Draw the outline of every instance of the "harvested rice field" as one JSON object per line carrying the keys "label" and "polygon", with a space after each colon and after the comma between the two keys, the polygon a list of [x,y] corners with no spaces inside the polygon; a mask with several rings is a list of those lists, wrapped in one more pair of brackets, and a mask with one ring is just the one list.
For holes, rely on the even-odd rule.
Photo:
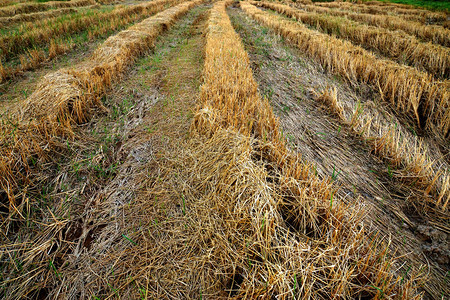
{"label": "harvested rice field", "polygon": [[372,1],[349,2],[194,0],[81,0],[59,1],[0,0],[0,299],[450,299],[450,12],[411,5]]}

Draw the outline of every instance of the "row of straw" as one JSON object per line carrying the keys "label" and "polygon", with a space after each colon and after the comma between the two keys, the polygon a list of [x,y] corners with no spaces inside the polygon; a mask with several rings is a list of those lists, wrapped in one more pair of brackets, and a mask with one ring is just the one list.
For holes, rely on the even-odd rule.
{"label": "row of straw", "polygon": [[[426,129],[443,140],[448,136],[450,128],[450,102],[449,81],[435,81],[430,74],[423,73],[411,67],[403,66],[388,60],[381,60],[371,53],[347,41],[314,31],[297,22],[282,19],[275,15],[262,11],[250,4],[244,4],[243,8],[251,17],[263,23],[285,37],[310,56],[318,60],[326,68],[350,81],[357,81],[370,84],[381,93],[383,99],[391,104],[399,115],[403,116],[406,120],[415,118],[417,129]],[[291,7],[280,4],[281,9],[290,10]]]}
{"label": "row of straw", "polygon": [[369,6],[379,6],[396,7],[409,9],[413,9],[415,8],[413,5],[398,3],[389,2],[373,1],[364,1],[357,4],[361,4]]}
{"label": "row of straw", "polygon": [[[47,11],[39,12],[24,14],[15,15],[11,17],[0,17],[0,26],[6,27],[14,25],[18,23],[35,21],[68,14],[77,12],[76,8],[68,7],[70,8],[64,8],[51,10]],[[86,8],[100,7],[97,5],[93,6],[87,6]]]}
{"label": "row of straw", "polygon": [[155,9],[161,10],[163,6],[172,3],[177,3],[177,0],[157,0],[119,8],[111,11],[97,12],[91,10],[63,17],[58,17],[31,23],[26,23],[21,26],[10,33],[0,37],[0,57],[7,59],[15,57],[29,49],[37,48],[39,46],[46,45],[52,40],[63,37],[69,37],[74,34],[100,25],[108,20],[114,18],[119,19],[132,18],[129,20],[136,20],[143,15],[153,13]]}
{"label": "row of straw", "polygon": [[113,4],[119,3],[125,1],[123,0],[97,0],[97,2],[104,5]]}
{"label": "row of straw", "polygon": [[[5,217],[5,203],[2,199],[2,222],[0,226],[3,237],[0,252],[0,260],[3,272],[0,280],[2,288],[0,294],[7,299],[40,298],[44,293],[46,298],[57,299],[88,299],[100,297],[105,300],[104,294],[109,292],[108,288],[92,288],[92,282],[89,275],[94,275],[89,270],[98,270],[92,264],[93,252],[100,253],[93,249],[100,233],[105,233],[104,226],[97,227],[97,222],[87,224],[85,214],[81,214],[77,206],[60,194],[52,196],[43,196],[51,202],[35,203],[42,200],[40,190],[44,190],[49,182],[52,186],[54,181],[41,180],[28,188],[29,193],[18,208],[22,214]],[[107,44],[100,46],[98,54],[108,54],[108,59],[105,58],[104,64],[114,64],[112,56],[131,64],[135,57],[129,56],[144,53],[152,44],[156,35],[172,25],[177,17],[181,16],[186,9],[193,4],[187,3],[153,17],[138,25],[128,29],[118,38],[111,38]],[[124,200],[122,180],[110,178],[102,182],[102,189],[114,191],[120,201]],[[109,201],[102,201],[101,207],[97,207],[91,211],[97,216],[96,220],[102,223],[119,221],[120,218],[101,215],[107,208],[110,213]],[[48,147],[42,151],[58,161],[58,167],[62,160],[53,144],[61,139],[53,135],[52,141],[42,141],[42,145]],[[121,169],[127,170],[119,176],[129,182],[132,177],[141,178],[137,181],[142,181],[142,173],[136,171],[136,166],[132,162]],[[95,261],[104,263],[105,254],[109,259],[118,253],[116,247],[122,243],[116,240],[113,247],[102,246],[102,258]],[[113,293],[126,300],[136,298],[121,294],[119,286],[127,282],[130,278],[125,278],[116,286],[119,290]],[[90,59],[83,69],[101,64],[100,59]],[[54,171],[51,163],[43,166],[45,176]],[[100,164],[111,163],[103,160],[103,151],[101,146],[97,157]],[[91,241],[85,243],[85,235],[81,232],[88,232],[93,239],[91,248]],[[108,49],[115,44],[119,47],[118,52],[109,53]],[[124,259],[135,257],[128,252]],[[18,231],[8,231],[8,227],[18,229]],[[130,184],[131,189],[136,190],[136,185]],[[75,71],[81,70],[82,66],[76,66]],[[15,269],[20,260],[20,270]],[[117,273],[107,273],[117,278]],[[107,279],[108,285],[116,283]],[[88,268],[82,267],[86,263],[90,264]],[[83,194],[84,188],[76,192]],[[35,224],[33,220],[38,220],[36,226],[28,224]],[[74,91],[65,90],[67,95]],[[95,128],[103,124],[93,124]],[[106,282],[103,277],[102,282],[106,287]],[[94,197],[100,190],[96,189]],[[13,253],[14,259],[8,255]],[[48,101],[55,100],[48,97]],[[36,156],[36,160],[43,159]],[[61,205],[55,204],[59,200]],[[86,255],[91,258],[85,260]],[[73,145],[69,142],[69,148]]]}
{"label": "row of straw", "polygon": [[20,3],[16,5],[7,6],[0,9],[0,17],[10,17],[15,15],[20,14],[35,12],[58,8],[78,7],[92,5],[96,4],[95,0],[73,0],[71,1],[51,1],[42,3],[32,2],[24,3]]}
{"label": "row of straw", "polygon": [[15,210],[15,195],[18,189],[31,183],[33,167],[51,159],[51,156],[56,154],[59,149],[65,148],[60,139],[73,137],[73,128],[78,124],[87,122],[96,109],[103,108],[100,98],[111,84],[121,78],[128,67],[133,64],[136,58],[151,48],[157,36],[171,26],[172,22],[185,13],[193,6],[202,1],[198,0],[183,3],[159,13],[107,39],[93,54],[86,62],[72,69],[63,69],[47,75],[41,80],[36,89],[27,99],[19,116],[9,119],[3,118],[0,127],[0,186],[7,195],[10,203],[11,212]]}
{"label": "row of straw", "polygon": [[316,100],[324,103],[330,111],[340,122],[349,126],[354,133],[363,137],[372,147],[373,152],[388,163],[393,170],[391,175],[397,177],[400,181],[404,181],[408,185],[413,184],[417,190],[422,192],[413,198],[413,204],[421,211],[428,208],[436,209],[444,213],[447,212],[450,201],[450,174],[446,168],[445,163],[432,161],[429,154],[429,151],[425,144],[416,136],[411,137],[402,132],[400,128],[382,121],[379,114],[375,114],[365,110],[364,106],[359,103],[354,107],[352,113],[346,113],[340,100],[338,99],[336,90],[331,89],[317,95]]}
{"label": "row of straw", "polygon": [[396,60],[399,63],[403,63],[412,66],[430,73],[438,78],[448,78],[450,75],[450,49],[442,46],[428,43],[422,43],[412,36],[405,36],[401,33],[371,26],[364,25],[354,22],[342,17],[336,17],[310,12],[306,12],[284,5],[277,4],[272,2],[250,2],[255,5],[271,9],[295,19],[305,24],[311,25],[323,32],[334,35],[348,40],[355,44],[362,46],[363,48],[377,52],[388,58]]}
{"label": "row of straw", "polygon": [[311,12],[321,13],[336,16],[345,17],[352,20],[378,27],[394,30],[401,30],[408,34],[413,35],[423,41],[427,41],[447,47],[450,46],[450,30],[438,25],[424,25],[419,22],[411,21],[407,21],[397,16],[387,15],[378,15],[366,13],[357,13],[347,10],[333,9],[312,5],[304,5],[297,3],[292,4],[301,9]]}
{"label": "row of straw", "polygon": [[16,2],[13,0],[0,0],[0,7],[9,6],[7,5],[12,5],[14,4],[13,1]]}
{"label": "row of straw", "polygon": [[28,2],[32,2],[29,0],[0,0],[0,7],[3,7],[11,5],[16,5],[20,3]]}
{"label": "row of straw", "polygon": [[[176,0],[160,0],[147,3],[144,5],[140,4],[126,8],[122,8],[111,12],[94,14],[91,10],[88,17],[83,18],[84,23],[78,23],[74,22],[73,30],[77,31],[82,30],[88,30],[87,39],[92,40],[118,29],[135,21],[141,19],[147,15],[161,10],[163,6],[168,5],[177,4]],[[44,30],[47,34],[44,40],[49,39],[48,44],[48,50],[40,48],[36,45],[32,45],[32,49],[28,49],[26,53],[19,55],[19,62],[13,66],[3,65],[0,61],[0,82],[5,81],[25,71],[33,70],[39,67],[43,63],[52,59],[73,49],[79,45],[70,38],[65,39],[63,35],[58,37],[58,34],[51,35],[49,31]],[[64,21],[61,26],[55,28],[61,28],[60,34],[66,35],[66,29]],[[43,30],[33,27],[34,29],[30,33],[30,38],[35,33],[39,34]],[[35,39],[31,38],[32,42]]]}
{"label": "row of straw", "polygon": [[365,5],[361,5],[348,2],[332,2],[328,3],[317,3],[316,5],[324,7],[344,9],[354,11],[360,13],[377,14],[388,15],[393,13],[406,20],[410,20],[426,22],[441,22],[447,20],[447,14],[444,12],[432,12],[428,10],[415,8],[409,8],[411,9],[385,6],[370,5],[370,6]]}
{"label": "row of straw", "polygon": [[[259,96],[256,83],[253,77],[248,56],[241,41],[232,26],[225,9],[232,1],[222,1],[215,4],[210,15],[205,52],[204,83],[201,88],[200,104],[191,127],[191,133],[201,146],[192,150],[195,163],[196,184],[189,184],[198,189],[196,202],[205,204],[205,215],[212,216],[201,220],[203,228],[208,228],[212,233],[208,238],[212,248],[208,249],[208,267],[199,270],[205,295],[220,295],[221,290],[238,298],[269,298],[279,296],[322,299],[338,298],[357,298],[366,295],[377,298],[383,295],[389,297],[401,293],[407,298],[413,299],[417,296],[409,280],[401,286],[389,268],[393,261],[386,256],[386,248],[380,249],[378,244],[368,242],[360,224],[360,215],[357,209],[344,206],[337,198],[333,198],[335,192],[329,179],[322,180],[312,174],[311,168],[300,161],[299,157],[289,152],[279,131],[279,124],[268,101]],[[238,283],[233,282],[236,278],[240,278]]]}

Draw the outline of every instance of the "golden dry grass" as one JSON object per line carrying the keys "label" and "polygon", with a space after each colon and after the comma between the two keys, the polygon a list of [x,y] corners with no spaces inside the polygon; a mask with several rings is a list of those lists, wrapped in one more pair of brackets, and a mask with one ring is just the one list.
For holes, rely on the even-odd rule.
{"label": "golden dry grass", "polygon": [[[51,19],[30,23],[26,23],[21,26],[17,34],[4,36],[0,38],[0,45],[1,53],[7,57],[19,55],[19,64],[13,67],[3,66],[3,73],[0,74],[0,82],[5,81],[23,72],[35,69],[43,63],[78,46],[69,37],[74,34],[86,31],[90,41],[109,32],[140,19],[142,19],[145,15],[154,13],[161,10],[164,5],[172,5],[179,2],[171,0],[159,0],[119,8],[112,11],[95,13],[89,11],[78,14],[73,18],[69,20],[59,21],[57,17]],[[48,53],[39,47],[48,47]],[[19,54],[24,51],[24,54]]]}
{"label": "golden dry grass", "polygon": [[356,4],[349,2],[333,2],[329,3],[323,2],[325,3],[316,3],[316,5],[324,7],[333,8],[337,8],[344,9],[361,13],[378,14],[385,15],[393,13],[402,18],[406,20],[422,21],[423,23],[431,21],[432,22],[439,22],[446,21],[448,15],[444,12],[433,12],[423,9],[410,7],[410,8],[381,5],[366,5]]}
{"label": "golden dry grass", "polygon": [[389,15],[377,15],[365,13],[358,13],[350,11],[335,9],[313,5],[303,5],[296,2],[290,4],[306,11],[320,13],[335,16],[345,17],[352,20],[378,27],[394,30],[401,30],[408,34],[413,35],[425,42],[429,41],[433,43],[448,47],[450,44],[450,30],[438,25],[423,25],[422,23],[414,21],[408,21],[401,18],[401,17]]}
{"label": "golden dry grass", "polygon": [[0,17],[10,17],[15,15],[20,14],[35,12],[56,8],[79,7],[91,5],[95,5],[97,3],[93,0],[73,0],[71,1],[51,1],[43,3],[32,2],[26,3],[18,3],[20,4],[0,8]]}
{"label": "golden dry grass", "polygon": [[[66,260],[56,269],[48,254],[59,241],[66,247],[72,241],[63,241],[76,224],[54,216],[42,235],[34,239],[32,244],[8,245],[0,256],[20,254],[24,269],[32,269],[25,279],[13,276],[4,281],[9,285],[8,295],[21,295],[58,286],[50,294],[70,298],[94,298],[97,293],[113,298],[132,298],[154,296],[158,298],[243,298],[376,299],[420,299],[413,272],[402,273],[387,243],[383,243],[364,227],[362,220],[367,211],[356,203],[346,204],[337,194],[331,180],[318,178],[310,165],[288,150],[278,121],[268,101],[260,96],[244,46],[232,26],[225,10],[232,0],[215,2],[207,27],[203,76],[204,82],[200,90],[200,99],[186,143],[166,162],[162,153],[143,153],[143,157],[152,157],[149,168],[136,172],[130,164],[122,167],[126,171],[86,204],[82,236],[77,246],[63,254]],[[11,213],[20,218],[21,208],[29,205],[27,197],[16,193],[16,188],[33,180],[34,164],[52,160],[66,140],[76,134],[76,126],[88,121],[95,111],[102,108],[101,97],[110,86],[119,82],[136,59],[150,48],[158,35],[169,28],[175,20],[202,0],[183,3],[160,13],[107,39],[87,61],[70,69],[63,69],[45,76],[16,119],[3,119],[0,130],[7,138],[1,138],[0,172],[2,189],[9,195]],[[333,92],[319,97],[331,106],[334,114],[342,119],[344,112]],[[128,188],[134,192],[146,185],[145,194],[136,199],[124,199],[124,188],[119,181],[128,182]],[[90,250],[82,246],[89,233],[97,239]],[[181,202],[177,209],[167,198]],[[89,220],[93,222],[92,228],[87,230]],[[34,283],[39,278],[44,278],[45,282]]]}
{"label": "golden dry grass", "polygon": [[[123,245],[120,240],[112,247],[102,246],[110,255],[97,260],[96,243],[100,233],[112,236],[104,226],[96,223],[109,224],[120,222],[122,218],[96,217],[93,232],[87,235],[81,231],[90,231],[82,207],[77,206],[78,198],[89,203],[106,189],[124,200],[122,192],[130,188],[134,197],[140,184],[147,179],[146,161],[152,157],[153,147],[148,147],[141,153],[143,160],[137,163],[132,154],[136,148],[141,149],[152,137],[144,125],[152,126],[156,120],[160,122],[157,129],[169,134],[174,131],[182,137],[188,132],[192,114],[187,113],[194,105],[201,75],[202,55],[198,50],[203,48],[201,34],[196,32],[196,38],[200,40],[188,46],[183,43],[190,34],[190,25],[193,17],[206,9],[205,5],[198,6],[190,11],[188,15],[175,23],[174,29],[157,39],[155,50],[145,54],[120,82],[115,82],[104,98],[112,113],[95,115],[88,123],[76,128],[76,141],[69,141],[61,156],[54,154],[52,158],[58,160],[42,167],[39,180],[45,178],[44,182],[38,181],[26,191],[27,196],[18,208],[23,215],[11,215],[12,225],[7,224],[9,217],[2,204],[1,221],[2,239],[0,251],[0,259],[4,276],[0,276],[3,297],[10,299],[36,298],[65,299],[103,299],[117,295],[121,299],[135,299],[141,297],[133,281],[129,287],[133,296],[128,296],[119,289],[129,282],[129,277],[118,280],[119,270],[113,274],[109,272],[100,278],[89,271],[95,269],[94,264],[104,264],[123,252],[114,250]],[[165,70],[169,66],[168,80],[172,84],[162,83],[158,80],[160,69],[143,74],[135,71],[145,65],[156,66],[148,58],[159,57],[159,53],[168,51],[172,54],[156,64]],[[53,185],[55,176],[57,181],[62,180],[56,189],[77,189],[81,197],[68,201],[66,196],[51,188],[48,206],[41,201],[40,187]],[[189,104],[180,107],[178,103],[164,104],[167,93],[174,95],[179,90]],[[93,206],[87,204],[86,208],[97,216],[105,211],[110,215],[110,203],[108,199],[92,210]],[[146,252],[139,264],[133,264],[133,268],[125,267],[128,271],[132,269],[140,273],[143,269],[139,268],[145,261]],[[185,85],[179,86],[181,73],[191,85],[188,92]],[[154,98],[141,97],[142,93],[148,93],[148,85],[142,83],[147,83],[152,86],[151,94]],[[120,230],[124,230],[136,220],[134,214]],[[74,177],[72,166],[74,162],[82,164]],[[128,251],[122,262],[137,258]],[[144,216],[143,222],[152,221],[145,212],[139,210]],[[108,169],[106,176],[98,171],[97,167]],[[21,270],[17,272],[15,262],[20,260]],[[175,122],[168,120],[172,114],[176,114]],[[11,261],[9,254],[13,254],[18,260]],[[146,251],[146,247],[140,247],[132,250]],[[87,181],[77,175],[90,177]],[[173,47],[173,42],[181,42],[177,46]],[[91,150],[96,153],[94,157],[90,156]],[[66,194],[70,197],[74,194],[70,191]],[[183,60],[191,55],[189,62]],[[100,137],[94,132],[101,132]],[[22,280],[24,273],[27,280]],[[8,231],[7,227],[16,229]],[[132,104],[126,101],[131,98]],[[110,289],[112,284],[114,292]]]}
{"label": "golden dry grass", "polygon": [[448,206],[450,199],[450,175],[448,171],[430,158],[426,144],[418,137],[410,138],[404,135],[400,129],[395,126],[383,124],[377,115],[373,115],[365,111],[363,105],[357,105],[354,109],[352,114],[346,116],[341,103],[337,96],[336,90],[330,89],[316,95],[316,100],[324,103],[331,113],[342,123],[347,125],[356,134],[361,136],[371,145],[373,152],[386,162],[392,169],[391,176],[395,177],[406,184],[415,186],[416,195],[410,199],[411,204],[426,215],[428,214],[433,215],[433,211],[438,211],[438,215],[434,214],[434,217],[443,216],[448,213]]}
{"label": "golden dry grass", "polygon": [[7,6],[12,4],[13,0],[0,0],[0,7],[2,7]]}
{"label": "golden dry grass", "polygon": [[[248,298],[279,296],[322,299],[337,297],[345,298],[366,295],[377,298],[383,294],[392,296],[401,294],[404,299],[418,297],[410,282],[403,286],[389,268],[393,262],[386,259],[384,246],[368,242],[362,228],[360,211],[354,206],[346,206],[337,198],[333,198],[335,191],[329,179],[321,180],[313,174],[312,169],[286,148],[284,140],[279,131],[279,124],[268,102],[260,97],[249,64],[249,59],[238,36],[234,31],[225,10],[232,1],[223,1],[215,4],[212,10],[208,28],[204,72],[204,83],[201,88],[200,103],[191,128],[194,139],[191,154],[193,181],[188,185],[195,188],[194,196],[198,204],[213,210],[214,217],[203,221],[210,232],[220,232],[220,237],[213,235],[215,249],[209,254],[208,265],[217,266],[217,276],[205,269],[200,275],[209,295],[217,295],[225,286],[229,296]],[[227,286],[222,274],[231,274],[231,283]],[[308,251],[302,250],[309,242]]]}
{"label": "golden dry grass", "polygon": [[[95,110],[103,108],[100,97],[111,84],[121,78],[124,72],[134,61],[140,55],[152,47],[153,41],[159,34],[167,29],[174,20],[202,1],[186,2],[157,14],[107,39],[93,54],[88,60],[81,65],[70,69],[59,70],[44,77],[38,85],[34,93],[30,95],[19,115],[10,120],[3,119],[1,126],[0,185],[7,195],[10,204],[11,212],[15,211],[16,193],[19,186],[26,186],[30,181],[30,170],[32,163],[48,161],[51,155],[56,155],[59,149],[65,147],[59,138],[73,137],[73,126],[87,121]],[[155,10],[163,9],[162,1],[153,2]]]}
{"label": "golden dry grass", "polygon": [[333,72],[339,74],[349,81],[358,81],[370,84],[381,93],[383,98],[393,106],[399,114],[408,119],[415,119],[417,128],[426,129],[433,134],[438,134],[443,140],[448,134],[450,129],[449,90],[447,81],[442,82],[434,80],[431,75],[419,71],[413,68],[400,65],[391,61],[379,59],[371,53],[346,41],[311,30],[299,23],[283,20],[246,3],[242,7],[251,17],[271,28],[311,56],[319,61],[325,67]]}
{"label": "golden dry grass", "polygon": [[415,38],[410,36],[405,36],[401,33],[391,31],[386,29],[359,24],[351,21],[345,18],[329,16],[310,12],[306,12],[284,5],[277,4],[270,2],[251,2],[252,4],[274,10],[308,25],[313,26],[318,30],[347,40],[368,50],[375,51],[386,57],[394,60],[401,64],[406,64],[427,72],[438,78],[448,78],[450,75],[450,49],[439,45],[435,45],[428,43],[422,43]]}
{"label": "golden dry grass", "polygon": [[31,2],[28,0],[0,0],[0,7],[8,6],[10,5],[14,5],[20,3],[27,2]]}
{"label": "golden dry grass", "polygon": [[[38,20],[41,20],[53,17],[67,14],[77,12],[76,8],[71,7],[67,8],[55,9],[54,10],[39,12],[24,14],[20,14],[9,17],[0,17],[0,25],[5,27],[7,26],[11,26],[18,23],[27,22]],[[98,5],[93,5],[91,6],[86,6],[87,9],[99,7]]]}
{"label": "golden dry grass", "polygon": [[418,8],[412,5],[397,3],[391,2],[373,1],[365,1],[357,4],[361,4],[369,6],[386,6],[404,8],[409,9],[413,9]]}
{"label": "golden dry grass", "polygon": [[155,7],[160,8],[169,3],[175,3],[178,1],[163,1],[159,0],[123,7],[119,7],[111,11],[97,13],[90,11],[82,12],[67,20],[60,20],[58,17],[31,23],[26,23],[20,26],[14,35],[5,35],[0,38],[0,48],[1,52],[0,56],[4,59],[8,59],[26,51],[48,43],[53,39],[54,40],[61,36],[69,36],[87,29],[99,26],[107,20],[112,19],[123,19],[130,19],[129,22],[136,19],[138,15],[149,14],[153,13]]}
{"label": "golden dry grass", "polygon": [[111,4],[119,3],[125,1],[123,0],[99,0],[101,1],[96,1],[99,3],[104,5]]}

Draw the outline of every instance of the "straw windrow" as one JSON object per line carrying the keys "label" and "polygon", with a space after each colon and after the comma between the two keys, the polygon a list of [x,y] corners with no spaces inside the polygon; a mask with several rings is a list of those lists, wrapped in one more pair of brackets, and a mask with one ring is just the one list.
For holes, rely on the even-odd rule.
{"label": "straw windrow", "polygon": [[28,3],[22,3],[15,5],[0,8],[0,17],[8,17],[13,16],[19,14],[35,12],[42,11],[55,8],[79,7],[91,5],[95,5],[97,3],[93,0],[74,0],[72,1],[51,1],[43,3],[30,2]]}
{"label": "straw windrow", "polygon": [[427,72],[438,78],[448,78],[450,75],[450,49],[439,45],[427,44],[419,42],[416,38],[409,36],[405,36],[401,33],[375,27],[360,24],[341,17],[335,17],[309,12],[304,12],[286,5],[277,4],[272,2],[249,2],[254,5],[271,9],[308,25],[313,26],[318,30],[347,40],[368,50],[378,52],[387,58],[393,59],[400,64],[406,64]]}
{"label": "straw windrow", "polygon": [[[109,38],[84,63],[46,75],[15,117],[0,122],[0,200],[7,206],[9,196],[10,216],[5,212],[5,246],[0,256],[4,263],[3,294],[8,298],[39,297],[66,299],[107,298],[269,299],[420,299],[416,268],[407,266],[408,257],[396,257],[395,246],[380,241],[376,233],[366,228],[365,215],[369,213],[356,192],[343,199],[330,178],[320,178],[313,167],[289,150],[279,122],[268,100],[260,96],[247,54],[225,11],[231,0],[216,2],[209,14],[203,5],[183,19],[179,26],[158,41],[155,53],[145,57],[127,81],[124,76],[137,58],[151,48],[157,37],[190,8],[203,1],[195,0],[166,10]],[[56,160],[66,153],[65,143],[80,133],[79,124],[94,142],[69,159],[58,161],[58,176],[44,179],[35,176],[43,169],[42,175],[55,174]],[[101,98],[113,86],[108,102],[120,104],[130,96],[134,106],[119,112],[120,118],[103,118],[90,122],[92,114],[103,108]],[[337,99],[323,94],[322,101],[329,101],[337,118],[346,117],[346,112]],[[97,178],[97,162],[101,168],[117,163],[118,167],[108,178]],[[197,98],[199,72],[204,58],[203,83],[200,88],[198,106],[191,115],[191,107]],[[30,216],[26,215],[28,206],[39,208]],[[154,88],[158,90],[155,100],[147,101]],[[34,197],[42,187],[42,199]],[[115,140],[104,145],[103,138]],[[98,131],[108,131],[97,138]],[[16,233],[14,225],[22,226]],[[204,57],[199,51],[205,46]],[[37,225],[28,227],[29,220]]]}
{"label": "straw windrow", "polygon": [[[54,10],[39,12],[25,14],[21,14],[15,15],[11,17],[0,17],[0,25],[5,27],[7,26],[11,26],[17,23],[34,21],[37,20],[41,20],[57,16],[60,16],[72,13],[77,12],[77,8],[70,7],[68,8],[54,9]],[[82,8],[91,9],[89,8],[99,7],[99,5],[93,5],[91,6],[87,6]]]}
{"label": "straw windrow", "polygon": [[378,5],[378,2],[374,5],[366,5],[356,4],[348,2],[337,2],[327,3],[323,2],[316,5],[331,8],[337,8],[349,10],[361,13],[377,14],[381,15],[385,15],[395,13],[400,17],[406,20],[420,20],[424,23],[430,21],[434,22],[443,21],[447,20],[447,16],[445,12],[431,12],[427,10],[423,9],[410,7],[410,8],[386,6],[387,5]]}
{"label": "straw windrow", "polygon": [[414,185],[416,189],[420,191],[415,197],[410,197],[410,201],[417,209],[417,211],[421,211],[425,208],[425,215],[437,210],[439,214],[433,214],[434,217],[445,215],[448,210],[448,205],[450,201],[450,175],[446,169],[446,165],[432,160],[429,154],[429,150],[422,140],[416,136],[410,137],[405,135],[397,126],[387,125],[380,121],[380,116],[366,111],[363,106],[357,105],[351,114],[344,112],[343,106],[337,95],[336,90],[326,90],[316,96],[316,100],[324,103],[330,112],[342,123],[347,125],[354,133],[363,137],[369,144],[376,155],[387,162],[392,171],[391,176],[397,178],[408,185]]}
{"label": "straw windrow", "polygon": [[303,50],[310,56],[320,61],[323,66],[351,81],[358,81],[371,84],[373,88],[380,91],[384,100],[390,102],[399,114],[408,119],[416,119],[416,129],[425,129],[444,138],[448,135],[450,128],[449,90],[447,81],[442,82],[433,80],[431,75],[420,72],[413,68],[399,65],[391,61],[378,59],[375,55],[347,41],[343,41],[331,36],[313,31],[296,22],[287,21],[263,11],[244,1],[241,6],[246,13],[258,21],[273,29]]}
{"label": "straw windrow", "polygon": [[377,15],[365,13],[357,13],[345,10],[331,9],[330,8],[313,5],[304,5],[296,2],[296,3],[289,4],[306,11],[318,13],[334,16],[345,17],[348,19],[378,27],[394,30],[401,30],[408,34],[413,35],[423,41],[429,41],[433,43],[448,47],[450,44],[450,30],[438,25],[424,25],[419,22],[413,21],[408,21],[401,18],[401,17],[389,15]]}
{"label": "straw windrow", "polygon": [[[356,298],[362,295],[368,295],[372,297],[391,296],[401,293],[404,297],[413,299],[418,296],[411,286],[412,280],[401,286],[390,270],[391,260],[387,259],[380,245],[367,241],[362,228],[361,213],[356,207],[347,207],[335,196],[335,192],[329,179],[320,180],[297,156],[289,152],[279,131],[279,125],[268,102],[260,97],[250,68],[247,54],[224,9],[232,1],[223,1],[215,4],[211,12],[208,29],[204,70],[204,83],[201,88],[200,105],[195,115],[191,130],[194,140],[199,140],[191,152],[194,165],[190,173],[195,174],[195,184],[190,184],[196,191],[197,205],[205,204],[214,216],[202,226],[214,232],[220,232],[220,236],[211,236],[214,247],[208,255],[208,264],[216,267],[214,274],[207,268],[202,272],[201,278],[210,278],[211,282],[205,282],[208,294],[215,295],[220,287],[231,295],[241,298],[271,297],[277,295],[287,295],[302,298],[328,299],[333,297]],[[229,285],[219,285],[231,278]],[[238,285],[232,282],[240,277]]]}
{"label": "straw windrow", "polygon": [[180,2],[180,0],[157,0],[124,7],[120,7],[116,9],[102,12],[88,11],[71,15],[66,19],[57,17],[32,23],[27,23],[17,28],[17,32],[12,35],[5,35],[0,38],[0,57],[6,61],[26,51],[43,45],[47,45],[51,41],[63,37],[69,37],[74,34],[82,32],[85,30],[100,27],[106,21],[111,21],[118,24],[127,24],[132,22],[138,20],[140,16],[157,12],[162,10],[165,5],[173,5]]}
{"label": "straw windrow", "polygon": [[[90,10],[70,15],[69,19],[57,17],[30,23],[26,23],[19,27],[16,34],[7,36],[0,38],[0,48],[3,55],[14,60],[15,56],[19,55],[20,64],[11,67],[7,65],[3,66],[0,61],[0,78],[0,82],[5,81],[25,71],[36,69],[44,62],[48,61],[79,46],[79,44],[73,42],[71,34],[87,33],[87,38],[91,40],[122,27],[126,25],[145,18],[148,14],[152,14],[162,10],[167,5],[171,6],[181,2],[178,0],[158,0],[124,7],[120,7],[111,11],[101,12],[96,13]],[[48,55],[44,50],[48,45]]]}
{"label": "straw windrow", "polygon": [[103,107],[100,98],[109,86],[123,76],[125,70],[134,63],[136,58],[152,47],[155,38],[162,32],[168,29],[175,20],[202,1],[201,0],[186,2],[166,10],[135,25],[106,40],[85,63],[72,69],[63,69],[45,76],[39,84],[36,90],[27,100],[18,120],[3,120],[0,143],[1,147],[0,164],[0,185],[9,200],[11,210],[15,211],[15,194],[19,186],[29,184],[30,176],[30,168],[38,161],[47,161],[50,155],[62,147],[60,137],[73,137],[73,126],[87,121],[94,111]]}
{"label": "straw windrow", "polygon": [[[133,26],[109,38],[94,52],[89,61],[80,67],[68,70],[62,70],[46,76],[36,91],[28,99],[23,112],[23,120],[33,116],[44,121],[52,127],[59,127],[62,119],[76,124],[86,121],[90,113],[90,109],[94,107],[93,102],[109,87],[112,82],[122,77],[126,68],[133,64],[135,59],[151,48],[156,37],[162,32],[168,29],[175,20],[201,1],[197,0],[184,3],[166,10]],[[53,88],[61,84],[69,86],[78,86],[78,89]],[[59,91],[70,92],[61,96]],[[55,100],[49,104],[48,98]]]}

